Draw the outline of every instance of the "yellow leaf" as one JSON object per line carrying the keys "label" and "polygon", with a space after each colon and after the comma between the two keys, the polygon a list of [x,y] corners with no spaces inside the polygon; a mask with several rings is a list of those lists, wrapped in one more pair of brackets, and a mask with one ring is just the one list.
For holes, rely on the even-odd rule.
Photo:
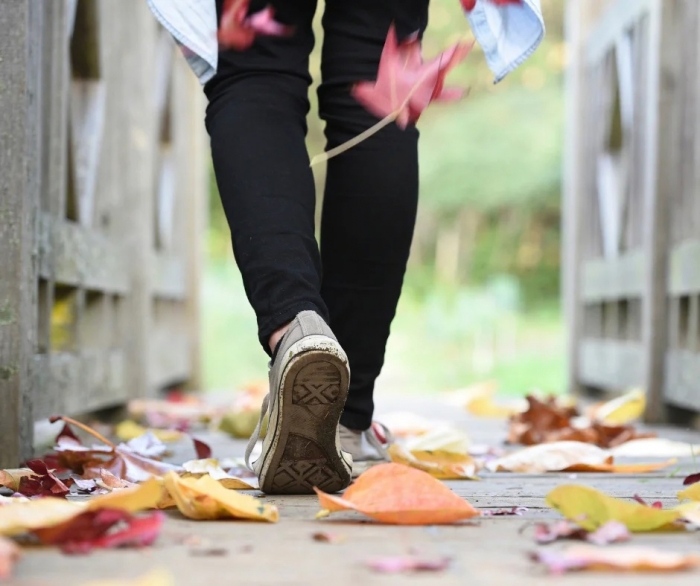
{"label": "yellow leaf", "polygon": [[171,573],[164,569],[160,568],[151,571],[145,575],[135,580],[99,580],[81,584],[81,586],[175,586],[175,580]]}
{"label": "yellow leaf", "polygon": [[181,476],[183,478],[200,478],[207,475],[220,483],[225,488],[235,490],[254,490],[258,488],[240,478],[230,475],[221,468],[218,460],[213,458],[194,460],[182,464],[185,471]]}
{"label": "yellow leaf", "polygon": [[122,441],[129,441],[143,435],[149,431],[162,442],[174,442],[183,438],[183,433],[177,430],[157,429],[149,429],[139,424],[132,420],[125,420],[118,424],[114,431],[115,435]]}
{"label": "yellow leaf", "polygon": [[395,443],[389,446],[388,452],[393,462],[405,465],[427,472],[436,478],[443,480],[453,480],[462,479],[479,480],[476,476],[477,468],[476,463],[471,456],[456,454],[444,451],[409,451]]}
{"label": "yellow leaf", "polygon": [[114,509],[122,510],[133,513],[142,510],[156,508],[162,496],[162,488],[161,481],[155,478],[151,478],[135,487],[117,490],[105,495],[98,496],[87,501],[86,506],[87,510]]}
{"label": "yellow leaf", "polygon": [[0,470],[0,486],[3,486],[15,492],[18,491],[21,478],[35,476],[35,474],[30,468],[23,468],[21,469],[14,469]]}
{"label": "yellow leaf", "polygon": [[18,535],[34,529],[50,527],[64,522],[86,510],[84,503],[72,502],[62,498],[44,497],[39,499],[13,503],[13,504],[0,506],[0,535],[9,536]]}
{"label": "yellow leaf", "polygon": [[633,421],[638,419],[643,415],[646,408],[646,399],[644,391],[639,389],[635,389],[625,394],[607,402],[593,406],[590,413],[591,419],[609,425],[625,425]]}
{"label": "yellow leaf", "polygon": [[700,482],[692,484],[685,489],[677,493],[678,499],[682,501],[685,500],[700,501]]}
{"label": "yellow leaf", "polygon": [[466,396],[465,408],[471,414],[478,417],[485,418],[506,419],[514,415],[523,411],[523,407],[522,402],[513,402],[509,404],[498,404],[493,400],[498,389],[498,384],[492,381],[488,381],[474,386],[466,391]]}
{"label": "yellow leaf", "polygon": [[254,497],[224,488],[219,482],[207,475],[197,479],[191,478],[181,478],[174,472],[169,472],[164,479],[166,488],[175,501],[180,512],[187,517],[199,520],[207,520],[231,518],[276,522],[279,516],[276,506],[266,504]]}
{"label": "yellow leaf", "polygon": [[556,509],[564,516],[590,532],[610,521],[617,521],[625,525],[630,531],[637,532],[651,531],[669,526],[682,516],[680,511],[672,509],[658,509],[633,502],[626,501],[609,496],[591,487],[579,485],[564,485],[556,488],[547,495],[546,501],[549,506]]}
{"label": "yellow leaf", "polygon": [[469,438],[466,433],[449,425],[439,425],[426,433],[417,437],[407,439],[405,445],[408,450],[412,452],[421,451],[427,451],[434,452],[438,451],[464,455],[468,454],[470,442]]}

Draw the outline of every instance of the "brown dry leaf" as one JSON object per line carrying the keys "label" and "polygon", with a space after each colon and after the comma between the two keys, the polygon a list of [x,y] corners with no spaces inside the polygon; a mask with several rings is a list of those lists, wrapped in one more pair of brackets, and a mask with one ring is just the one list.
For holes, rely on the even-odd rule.
{"label": "brown dry leaf", "polygon": [[568,571],[587,570],[612,571],[678,571],[691,569],[700,566],[700,556],[670,552],[650,548],[636,547],[626,547],[604,548],[587,545],[576,545],[561,550],[549,549],[543,549],[531,555],[533,559],[546,565],[553,574],[562,574]]}
{"label": "brown dry leaf", "polygon": [[659,463],[624,465],[616,465],[609,452],[591,444],[580,442],[566,441],[537,445],[526,448],[487,463],[487,467],[493,471],[501,471],[536,474],[540,473],[564,471],[578,472],[641,473],[655,471],[672,465],[675,460]]}
{"label": "brown dry leaf", "polygon": [[21,555],[21,550],[14,541],[0,536],[0,580],[7,579],[11,577],[13,566],[19,559]]}
{"label": "brown dry leaf", "polygon": [[356,510],[383,523],[413,525],[447,524],[477,516],[481,514],[466,501],[451,491],[448,487],[425,472],[396,463],[390,463],[374,466],[360,476],[345,492],[342,497],[327,494],[316,488],[322,510],[322,515],[345,510]]}
{"label": "brown dry leaf", "polygon": [[[576,441],[594,444],[604,448],[610,448],[635,439],[655,437],[655,434],[639,433],[630,425],[617,425],[596,421],[580,421],[576,407],[560,405],[554,396],[543,401],[533,396],[527,396],[528,410],[511,417],[508,439],[508,443],[520,443],[526,445],[536,445],[544,443],[564,441]],[[620,413],[620,417],[614,421],[621,421],[624,414]]]}
{"label": "brown dry leaf", "polygon": [[19,491],[20,480],[24,477],[32,477],[37,476],[30,468],[22,468],[20,469],[12,469],[0,470],[0,486],[3,486],[15,492]]}
{"label": "brown dry leaf", "polygon": [[410,451],[395,443],[389,446],[387,450],[393,462],[405,465],[427,472],[436,478],[443,480],[456,480],[461,479],[478,480],[476,462],[470,455],[462,455],[444,451],[431,452],[427,451]]}
{"label": "brown dry leaf", "polygon": [[276,522],[279,517],[278,509],[273,505],[266,504],[254,497],[224,488],[220,483],[207,475],[198,479],[190,478],[181,478],[176,473],[172,472],[167,474],[164,480],[165,486],[175,502],[180,512],[185,516],[193,519],[204,520],[225,519],[229,518]]}

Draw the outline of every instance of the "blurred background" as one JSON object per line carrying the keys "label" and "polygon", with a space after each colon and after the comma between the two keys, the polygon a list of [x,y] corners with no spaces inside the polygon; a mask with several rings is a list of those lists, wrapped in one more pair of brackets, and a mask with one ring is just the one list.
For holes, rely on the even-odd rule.
{"label": "blurred background", "polygon": [[[377,392],[428,393],[457,389],[484,380],[497,380],[502,393],[520,395],[533,390],[556,393],[565,390],[564,335],[560,304],[560,228],[564,102],[563,79],[566,57],[563,35],[564,3],[560,0],[542,0],[548,31],[544,43],[525,65],[496,86],[479,47],[450,75],[450,83],[471,88],[468,98],[456,104],[432,106],[421,119],[421,201],[413,248],[397,317],[393,325],[384,370],[377,384]],[[231,249],[229,233],[212,174],[209,202],[209,222],[202,296],[204,383],[206,390],[236,389],[267,376],[267,358],[257,342],[255,317],[247,301]],[[471,32],[456,0],[432,0],[429,25],[424,41],[424,53],[428,58]],[[311,89],[312,111],[309,120],[308,150],[312,156],[324,150],[323,125],[316,115],[315,87]],[[317,45],[310,61],[314,80],[319,80],[321,33],[320,13],[317,17]],[[316,169],[319,209],[326,172],[322,166]]]}

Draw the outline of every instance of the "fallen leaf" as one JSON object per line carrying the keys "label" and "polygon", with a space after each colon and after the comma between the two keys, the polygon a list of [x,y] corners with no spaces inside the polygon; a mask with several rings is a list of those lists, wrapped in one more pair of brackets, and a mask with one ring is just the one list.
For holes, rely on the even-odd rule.
{"label": "fallen leaf", "polygon": [[229,518],[276,522],[279,516],[277,508],[273,505],[265,504],[258,499],[233,490],[226,489],[217,481],[207,475],[197,479],[191,478],[182,478],[173,472],[169,472],[164,479],[166,489],[175,501],[178,509],[185,516],[193,519],[202,520],[224,519]]}
{"label": "fallen leaf", "polygon": [[200,478],[207,475],[220,483],[224,488],[236,490],[253,490],[258,487],[238,477],[231,475],[222,469],[218,460],[212,458],[202,459],[189,461],[182,465],[185,472],[180,476],[183,478]]}
{"label": "fallen leaf", "polygon": [[677,571],[690,569],[700,565],[700,556],[663,551],[650,548],[630,547],[603,548],[587,545],[575,545],[562,550],[545,549],[531,554],[531,558],[546,565],[552,574],[562,574],[571,570],[593,570],[608,571],[612,570],[641,571]]}
{"label": "fallen leaf", "polygon": [[162,443],[152,436],[139,438],[127,444],[115,445],[106,438],[90,427],[67,417],[56,416],[49,420],[53,422],[60,420],[76,426],[100,440],[105,445],[89,448],[76,444],[72,441],[67,443],[59,443],[55,448],[63,465],[86,478],[101,478],[102,470],[106,470],[119,478],[133,482],[141,482],[154,476],[161,477],[170,471],[182,469],[178,466],[166,463],[142,455],[133,450],[155,451],[161,449]]}
{"label": "fallen leaf", "polygon": [[391,574],[409,572],[437,572],[442,571],[448,568],[451,562],[451,558],[445,557],[431,559],[412,556],[391,556],[372,559],[367,561],[367,565],[373,570],[380,573],[387,573]]}
{"label": "fallen leaf", "polygon": [[197,457],[199,459],[207,459],[212,457],[212,450],[210,446],[205,442],[195,438],[192,438]]}
{"label": "fallen leaf", "polygon": [[280,23],[274,20],[274,10],[272,6],[268,6],[262,10],[252,15],[248,15],[250,0],[226,0],[223,7],[218,35],[219,42],[222,46],[241,51],[251,47],[257,35],[278,36],[287,36],[293,33],[294,28]]}
{"label": "fallen leaf", "polygon": [[101,580],[86,582],[79,586],[175,586],[175,579],[169,571],[161,568],[153,570],[135,580]]}
{"label": "fallen leaf", "polygon": [[150,433],[161,441],[167,443],[179,441],[184,435],[181,431],[173,429],[163,429],[147,428],[139,424],[133,420],[124,420],[115,427],[114,435],[122,441],[127,442],[148,433]]}
{"label": "fallen leaf", "polygon": [[591,487],[579,485],[563,485],[552,490],[546,497],[546,503],[551,507],[557,510],[565,517],[588,531],[594,531],[610,521],[616,521],[622,523],[632,532],[644,532],[669,527],[683,516],[679,510],[671,509],[657,509],[634,502],[629,502],[609,496]]}
{"label": "fallen leaf", "polygon": [[646,397],[644,391],[638,389],[634,389],[629,392],[624,394],[609,401],[596,404],[589,409],[588,415],[591,420],[609,425],[618,426],[625,425],[642,417],[646,408]]}
{"label": "fallen leaf", "polygon": [[440,421],[432,420],[408,411],[398,411],[382,415],[379,419],[383,425],[387,427],[395,438],[407,438],[425,435],[438,427],[445,425],[445,423]]}
{"label": "fallen leaf", "polygon": [[540,523],[535,526],[535,532],[534,536],[536,541],[541,544],[551,543],[558,540],[563,539],[587,541],[596,545],[604,545],[621,542],[629,540],[631,536],[629,531],[626,526],[618,521],[608,521],[594,531],[588,531],[568,521],[559,521],[552,524]]}
{"label": "fallen leaf", "polygon": [[510,508],[505,508],[493,510],[481,510],[481,515],[489,517],[497,516],[520,516],[528,511],[527,507],[519,506],[515,506]]}
{"label": "fallen leaf", "polygon": [[132,513],[143,510],[155,508],[162,495],[162,489],[161,482],[157,479],[151,478],[146,481],[132,488],[127,488],[104,495],[98,496],[87,501],[85,505],[88,510],[111,509],[117,509]]}
{"label": "fallen leaf", "polygon": [[118,489],[134,487],[135,485],[134,483],[121,479],[104,469],[99,469],[100,478],[95,481],[102,486],[109,489]]}
{"label": "fallen leaf", "polygon": [[345,542],[345,537],[341,535],[333,533],[325,532],[317,532],[312,535],[313,540],[319,542],[335,544]]}
{"label": "fallen leaf", "polygon": [[564,471],[577,472],[642,473],[658,470],[672,465],[675,460],[659,463],[620,465],[614,464],[614,459],[607,451],[589,443],[565,441],[549,443],[528,447],[505,456],[486,463],[486,467],[492,471],[503,471],[535,474],[540,473]]}
{"label": "fallen leaf", "polygon": [[476,480],[477,467],[475,459],[468,455],[461,455],[448,452],[418,452],[411,452],[398,444],[389,444],[387,451],[393,462],[401,464],[427,472],[434,477],[442,480],[461,479],[467,479]]}
{"label": "fallen leaf", "polygon": [[697,484],[695,483],[700,483],[700,473],[695,473],[697,474],[692,474],[685,478],[683,484],[687,486],[690,485]]}
{"label": "fallen leaf", "polygon": [[129,546],[140,547],[151,545],[155,540],[160,532],[164,519],[163,513],[156,511],[149,514],[136,517],[122,509],[102,509],[84,512],[59,525],[32,531],[43,544],[60,546],[65,553],[87,553],[93,549],[112,548]]}
{"label": "fallen leaf", "polygon": [[416,437],[407,439],[404,444],[405,448],[411,452],[431,452],[450,453],[460,455],[466,455],[469,453],[470,441],[466,433],[450,425],[442,425],[434,428],[426,433]]}
{"label": "fallen leaf", "polygon": [[689,486],[685,489],[677,493],[678,499],[682,501],[685,500],[700,501],[700,483],[696,483]]}
{"label": "fallen leaf", "polygon": [[46,464],[42,460],[37,459],[26,462],[26,466],[35,474],[20,476],[16,492],[28,497],[39,496],[64,496],[70,492],[69,487],[51,471],[47,468]]}
{"label": "fallen leaf", "polygon": [[322,510],[331,513],[346,510],[355,510],[383,523],[413,525],[447,524],[478,516],[479,512],[466,501],[451,491],[448,487],[425,472],[396,463],[388,463],[374,466],[359,476],[355,482],[346,490],[342,497],[327,494],[315,487]]}
{"label": "fallen leaf", "polygon": [[14,469],[0,470],[0,486],[3,486],[15,492],[19,492],[19,484],[21,479],[25,477],[33,477],[37,474],[28,468],[22,468],[20,469]]}
{"label": "fallen leaf", "polygon": [[7,579],[11,577],[13,566],[19,559],[21,555],[21,550],[14,541],[0,536],[0,580]]}
{"label": "fallen leaf", "polygon": [[399,43],[394,25],[389,29],[380,60],[376,81],[372,82],[365,81],[355,84],[351,93],[365,108],[381,119],[391,117],[402,128],[415,124],[424,110],[433,101],[451,101],[461,98],[464,92],[460,89],[444,88],[446,74],[466,57],[473,46],[467,43],[457,43],[429,62],[424,62],[421,53],[421,42],[417,35],[413,35]]}

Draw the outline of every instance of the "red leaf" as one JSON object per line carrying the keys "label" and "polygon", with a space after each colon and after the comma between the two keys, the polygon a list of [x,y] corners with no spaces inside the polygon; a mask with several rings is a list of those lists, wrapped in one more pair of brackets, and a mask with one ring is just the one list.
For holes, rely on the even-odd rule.
{"label": "red leaf", "polygon": [[64,425],[62,429],[56,437],[54,442],[57,444],[61,443],[61,441],[66,439],[71,440],[77,444],[82,445],[81,441],[73,431],[68,423],[64,423]]}
{"label": "red leaf", "polygon": [[194,446],[198,459],[207,459],[212,457],[212,450],[210,446],[206,443],[202,441],[192,437]]}
{"label": "red leaf", "polygon": [[280,23],[274,20],[274,8],[270,6],[252,15],[248,16],[250,0],[226,0],[222,11],[220,27],[218,33],[218,40],[222,46],[241,51],[247,49],[251,46],[258,35],[273,36],[287,36],[293,34],[294,28]]}
{"label": "red leaf", "polygon": [[363,81],[355,85],[352,90],[353,96],[369,111],[380,118],[395,116],[397,124],[402,128],[415,123],[432,101],[453,101],[461,98],[465,90],[457,88],[444,88],[446,74],[467,56],[474,44],[458,43],[445,51],[431,61],[424,62],[421,53],[421,44],[416,33],[398,44],[395,27],[391,25],[380,59],[376,82]]}
{"label": "red leaf", "polygon": [[131,546],[140,547],[152,544],[159,534],[165,516],[160,510],[144,516],[136,517],[122,510],[108,509],[104,509],[96,511],[87,511],[57,526],[33,531],[42,543],[50,545],[59,545],[65,553],[87,553],[93,549],[102,548],[113,548],[123,546]]}
{"label": "red leaf", "polygon": [[[522,4],[524,0],[483,0],[488,1],[495,5],[500,6],[511,4]],[[462,7],[467,11],[471,11],[476,7],[477,0],[461,0]]]}
{"label": "red leaf", "polygon": [[691,485],[700,482],[700,472],[690,475],[684,479],[683,485]]}
{"label": "red leaf", "polygon": [[38,459],[27,461],[26,466],[34,472],[35,476],[28,477],[26,476],[20,479],[17,492],[27,497],[38,496],[63,496],[68,494],[69,490],[68,486],[52,473],[48,468],[45,462]]}

